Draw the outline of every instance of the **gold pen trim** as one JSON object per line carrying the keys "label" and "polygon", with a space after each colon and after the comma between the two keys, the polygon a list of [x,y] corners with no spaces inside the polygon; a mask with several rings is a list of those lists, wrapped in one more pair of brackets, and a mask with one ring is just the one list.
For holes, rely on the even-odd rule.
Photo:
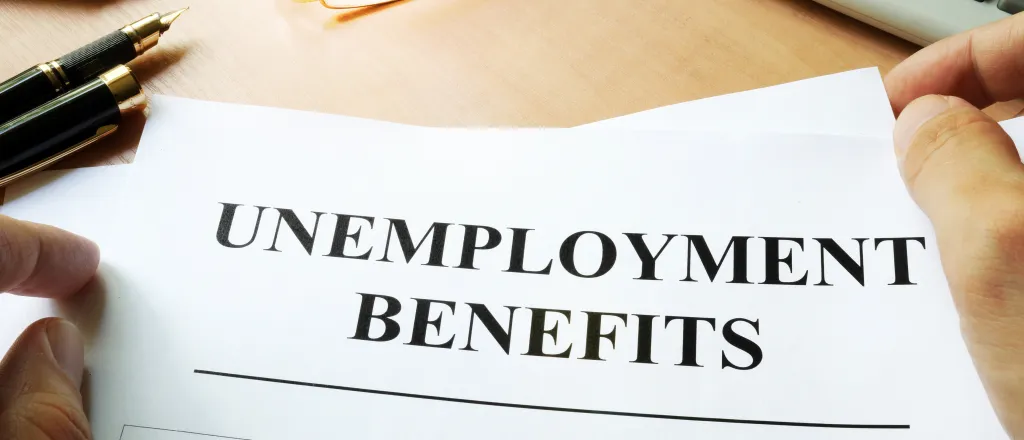
{"label": "gold pen trim", "polygon": [[121,31],[130,38],[133,43],[135,50],[137,56],[141,55],[158,44],[161,35],[168,30],[174,21],[188,9],[187,7],[165,14],[155,13],[134,22],[123,27]]}
{"label": "gold pen trim", "polygon": [[47,62],[36,66],[36,68],[44,74],[48,79],[53,86],[56,93],[59,93],[63,90],[64,86],[60,79],[58,77],[56,73]]}
{"label": "gold pen trim", "polygon": [[129,25],[122,28],[121,32],[127,35],[132,41],[137,55],[142,55],[141,38],[132,26]]}
{"label": "gold pen trim", "polygon": [[95,135],[65,150],[13,174],[0,178],[0,187],[4,187],[16,180],[22,178],[45,168],[65,157],[72,154],[113,133],[118,129],[118,125],[106,125],[98,128]]}
{"label": "gold pen trim", "polygon": [[120,30],[124,33],[132,40],[137,55],[141,55],[153,47],[158,43],[163,25],[160,20],[161,16],[158,12],[125,26]]}
{"label": "gold pen trim", "polygon": [[106,86],[110,91],[117,103],[121,113],[127,112],[137,107],[144,105],[147,101],[146,95],[139,82],[131,70],[122,64],[100,75],[99,78]]}
{"label": "gold pen trim", "polygon": [[71,82],[64,71],[62,65],[56,60],[47,63],[59,76],[63,82],[65,87],[71,86]]}

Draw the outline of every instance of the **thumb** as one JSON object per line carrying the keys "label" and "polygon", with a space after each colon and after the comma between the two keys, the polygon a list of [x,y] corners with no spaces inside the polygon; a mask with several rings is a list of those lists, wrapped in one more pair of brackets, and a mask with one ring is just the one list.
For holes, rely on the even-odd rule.
{"label": "thumb", "polygon": [[80,391],[84,361],[84,351],[82,338],[76,327],[69,322],[56,318],[48,318],[36,322],[26,329],[12,347],[0,365],[0,438],[26,440],[91,440],[89,424],[83,409]]}
{"label": "thumb", "polygon": [[911,196],[927,215],[934,226],[943,267],[960,317],[963,335],[991,401],[1007,431],[1015,438],[1024,438],[1024,340],[1020,337],[1024,332],[1024,166],[1012,140],[995,121],[961,98],[930,95],[915,100],[900,114],[894,134],[894,143],[901,173]]}
{"label": "thumb", "polygon": [[9,292],[22,295],[58,298],[66,297],[76,292],[92,278],[99,263],[99,250],[96,244],[82,237],[51,226],[16,220],[0,214],[0,292]]}
{"label": "thumb", "polygon": [[957,97],[930,95],[915,100],[906,108],[897,121],[894,136],[896,152],[903,178],[915,200],[932,220],[963,220],[964,211],[959,217],[952,212],[990,200],[988,196],[1002,196],[1006,194],[991,194],[995,190],[1021,190],[1021,180],[1024,175],[1024,168],[1013,141],[996,122],[966,101]]}

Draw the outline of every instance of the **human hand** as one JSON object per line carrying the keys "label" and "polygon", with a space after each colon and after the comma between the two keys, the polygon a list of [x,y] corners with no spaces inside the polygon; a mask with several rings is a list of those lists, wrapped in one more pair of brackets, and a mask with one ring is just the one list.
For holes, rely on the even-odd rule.
{"label": "human hand", "polygon": [[[57,318],[47,318],[30,325],[13,345],[0,364],[0,438],[24,440],[78,440],[91,439],[90,427],[83,408],[80,390],[84,366],[84,349],[81,335],[73,324]],[[20,221],[0,215],[0,292],[10,292],[21,295],[60,298],[70,296],[82,288],[94,276],[99,260],[99,249],[88,240],[57,228]]]}
{"label": "human hand", "polygon": [[960,317],[963,336],[992,403],[1006,431],[1014,438],[1024,438],[1024,166],[1013,141],[995,121],[978,109],[996,102],[1024,97],[1024,14],[931,45],[901,63],[886,76],[885,83],[894,110],[899,114],[894,134],[894,143],[901,174],[912,196],[934,225],[943,267]]}

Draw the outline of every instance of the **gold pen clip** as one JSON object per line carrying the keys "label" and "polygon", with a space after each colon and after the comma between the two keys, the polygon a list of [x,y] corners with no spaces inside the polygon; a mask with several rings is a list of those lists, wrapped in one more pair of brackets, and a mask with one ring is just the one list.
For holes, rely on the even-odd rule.
{"label": "gold pen clip", "polygon": [[99,127],[93,136],[65,150],[10,175],[0,178],[0,187],[5,187],[15,180],[19,179],[41,170],[51,165],[67,156],[72,154],[113,133],[117,130],[118,125],[111,124]]}

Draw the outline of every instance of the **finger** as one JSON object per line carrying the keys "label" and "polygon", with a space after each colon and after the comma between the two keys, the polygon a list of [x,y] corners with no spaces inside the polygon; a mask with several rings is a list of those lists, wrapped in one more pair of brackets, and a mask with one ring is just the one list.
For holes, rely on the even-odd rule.
{"label": "finger", "polygon": [[1021,79],[1024,72],[1024,13],[997,22],[942,40],[923,49],[898,65],[886,75],[884,83],[894,110],[898,115],[913,100],[929,94],[959,96],[981,109],[996,102],[1024,97],[1024,83]]}
{"label": "finger", "polygon": [[913,197],[933,221],[944,221],[962,217],[956,214],[987,199],[995,189],[1017,188],[1023,175],[1021,160],[1012,140],[995,121],[961,98],[930,95],[914,101],[897,120],[894,140],[903,177]]}
{"label": "finger", "polygon": [[0,366],[0,438],[26,440],[86,440],[91,438],[89,424],[83,409],[80,389],[84,365],[84,351],[82,337],[74,325],[58,318],[48,318],[32,324],[16,341]]}
{"label": "finger", "polygon": [[963,99],[929,95],[912,102],[899,117],[894,137],[901,172],[908,190],[934,225],[943,267],[960,316],[963,333],[975,364],[1003,424],[1014,438],[1024,438],[1024,340],[1020,337],[1024,332],[1024,167],[1012,140],[995,121]]}
{"label": "finger", "polygon": [[62,297],[75,293],[83,287],[95,273],[99,262],[99,250],[95,244],[87,239],[63,230],[49,226],[16,220],[5,216],[0,216],[0,291],[32,296]]}

